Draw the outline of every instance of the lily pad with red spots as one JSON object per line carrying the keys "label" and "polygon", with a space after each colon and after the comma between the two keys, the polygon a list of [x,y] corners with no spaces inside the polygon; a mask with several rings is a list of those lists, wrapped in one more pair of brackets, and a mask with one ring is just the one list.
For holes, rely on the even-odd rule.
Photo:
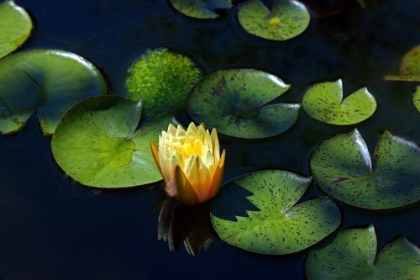
{"label": "lily pad with red spots", "polygon": [[410,50],[404,57],[401,63],[399,75],[388,75],[383,78],[386,80],[401,81],[416,82],[420,82],[420,45]]}
{"label": "lily pad with red spots", "polygon": [[280,170],[264,170],[245,175],[223,187],[220,193],[215,197],[211,209],[211,216],[213,227],[222,240],[232,245],[248,251],[263,254],[279,255],[288,254],[301,251],[315,244],[336,230],[340,223],[341,219],[340,211],[331,199],[327,197],[313,199],[297,205],[295,204],[302,196],[311,182],[311,178],[303,177],[291,172]]}
{"label": "lily pad with red spots", "polygon": [[305,272],[308,280],[331,279],[329,280],[342,279],[417,279],[420,274],[420,249],[409,241],[404,237],[400,237],[394,241],[386,245],[384,249],[377,255],[377,239],[374,227],[371,225],[366,228],[352,228],[341,231],[314,246],[308,254],[305,264]]}
{"label": "lily pad with red spots", "polygon": [[323,141],[316,149],[313,154],[310,163],[313,174],[315,180],[322,189],[334,198],[357,207],[377,210],[401,207],[420,200],[420,149],[415,143],[392,134],[386,130],[379,140],[376,147],[372,159],[362,137],[356,129],[349,133],[339,135]]}
{"label": "lily pad with red spots", "polygon": [[187,100],[187,112],[198,123],[205,123],[207,127],[214,128],[220,133],[236,137],[253,139],[269,137],[283,132],[292,126],[297,119],[300,106],[299,104],[285,104],[283,103],[267,104],[286,92],[291,87],[274,75],[262,71],[251,69],[230,69],[228,70],[220,70],[212,73],[202,79],[194,85],[189,94]]}
{"label": "lily pad with red spots", "polygon": [[306,113],[311,117],[325,123],[337,125],[352,125],[363,121],[372,116],[376,109],[377,105],[376,101],[372,94],[365,88],[360,89],[347,97],[343,101],[343,88],[341,79],[334,82],[325,82],[316,84],[309,88],[302,100],[302,106]]}
{"label": "lily pad with red spots", "polygon": [[305,5],[298,1],[292,0],[274,0],[271,12],[260,0],[251,0],[241,6],[238,12],[238,18],[240,25],[244,28],[246,32],[259,37],[270,40],[282,41],[290,39],[297,36],[306,30],[310,22],[310,15]]}
{"label": "lily pad with red spots", "polygon": [[169,0],[175,9],[187,16],[199,19],[213,19],[219,16],[216,12],[217,9],[228,9],[232,7],[231,0]]}

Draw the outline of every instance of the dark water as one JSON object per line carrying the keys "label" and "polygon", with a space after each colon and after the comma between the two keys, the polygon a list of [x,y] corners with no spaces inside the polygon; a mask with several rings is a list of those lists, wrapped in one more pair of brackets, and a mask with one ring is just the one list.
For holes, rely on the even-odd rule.
{"label": "dark water", "polygon": [[[285,168],[304,175],[310,175],[309,160],[311,153],[321,140],[338,133],[347,132],[357,127],[362,134],[371,152],[384,130],[420,142],[420,115],[411,103],[415,84],[383,81],[384,74],[398,74],[400,60],[406,52],[420,43],[420,0],[384,1],[378,8],[362,10],[355,1],[312,1],[314,9],[320,4],[322,15],[337,14],[317,19],[313,11],[310,29],[292,42],[275,43],[255,38],[242,31],[236,20],[237,7],[225,13],[221,19],[206,21],[197,21],[178,14],[163,0],[147,1],[76,0],[72,1],[22,0],[16,3],[29,10],[35,22],[33,35],[20,51],[39,48],[56,48],[74,52],[85,57],[98,66],[107,75],[111,93],[123,95],[126,72],[131,63],[148,48],[165,47],[193,57],[206,74],[217,69],[239,67],[256,68],[275,74],[293,86],[279,101],[300,102],[308,86],[321,81],[343,79],[345,96],[365,85],[377,99],[378,108],[373,117],[355,126],[335,127],[323,124],[311,119],[301,110],[297,123],[289,130],[281,135],[258,141],[250,141],[221,136],[221,140],[227,153],[226,181],[249,171],[265,168]],[[251,254],[226,244],[215,237],[207,253],[201,252],[198,257],[192,257],[182,248],[177,252],[170,252],[167,243],[157,240],[158,211],[150,214],[150,209],[157,195],[156,191],[139,188],[123,191],[105,191],[98,193],[71,180],[58,168],[51,155],[50,138],[42,136],[35,115],[21,131],[11,136],[0,136],[0,279],[14,280],[35,279],[122,279],[304,279],[303,264],[307,250],[293,255],[274,257]],[[420,204],[393,211],[377,212],[363,210],[337,203],[342,211],[343,219],[340,228],[375,224],[378,236],[378,249],[401,234],[406,236],[414,243],[420,246]],[[302,200],[323,195],[313,184]]]}

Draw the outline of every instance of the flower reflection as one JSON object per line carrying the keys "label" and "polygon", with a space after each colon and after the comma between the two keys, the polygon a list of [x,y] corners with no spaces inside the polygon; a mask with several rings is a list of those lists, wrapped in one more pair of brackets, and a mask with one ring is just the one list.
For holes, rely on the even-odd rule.
{"label": "flower reflection", "polygon": [[[195,256],[203,249],[206,251],[212,242],[212,229],[210,225],[210,203],[206,202],[195,206],[186,206],[181,204],[174,198],[170,197],[162,202],[158,202],[154,204],[161,204],[158,227],[158,238],[168,242],[171,251],[178,251],[183,243],[188,253]],[[160,198],[158,196],[157,202]]]}

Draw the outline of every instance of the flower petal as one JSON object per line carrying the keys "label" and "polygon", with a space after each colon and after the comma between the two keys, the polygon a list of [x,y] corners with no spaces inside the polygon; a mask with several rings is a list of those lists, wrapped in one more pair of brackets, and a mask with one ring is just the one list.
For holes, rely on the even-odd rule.
{"label": "flower petal", "polygon": [[214,197],[218,192],[222,183],[224,174],[224,168],[225,154],[225,150],[223,150],[222,155],[220,159],[219,163],[215,168],[217,169],[215,169],[211,184],[210,184],[207,195],[208,199],[210,199]]}
{"label": "flower petal", "polygon": [[173,177],[173,185],[176,191],[175,193],[175,197],[180,201],[186,204],[190,205],[199,203],[199,202],[198,198],[191,185],[181,168],[179,166],[175,166]]}
{"label": "flower petal", "polygon": [[163,178],[164,176],[164,175],[160,166],[159,157],[159,149],[156,143],[154,142],[150,142],[151,151],[152,151],[153,158],[157,167],[159,171],[162,176]]}

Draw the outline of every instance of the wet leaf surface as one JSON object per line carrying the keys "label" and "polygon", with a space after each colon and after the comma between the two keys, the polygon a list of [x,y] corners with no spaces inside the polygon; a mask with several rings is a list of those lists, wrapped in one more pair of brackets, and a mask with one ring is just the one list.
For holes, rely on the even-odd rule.
{"label": "wet leaf surface", "polygon": [[339,210],[330,198],[325,197],[313,199],[295,206],[299,199],[304,193],[311,182],[311,178],[303,177],[288,171],[276,170],[263,170],[246,175],[224,186],[213,202],[211,210],[211,215],[213,226],[222,240],[232,245],[248,251],[263,254],[283,255],[301,251],[313,245],[336,230],[340,223],[341,215]]}
{"label": "wet leaf surface", "polygon": [[387,245],[385,247],[376,258],[377,246],[377,240],[374,227],[371,225],[366,228],[352,228],[341,231],[318,244],[309,252],[305,263],[305,268],[307,280],[329,279],[416,279],[420,273],[420,250],[404,237],[400,237]]}
{"label": "wet leaf surface", "polygon": [[302,100],[302,106],[306,113],[313,118],[325,123],[337,125],[349,125],[361,122],[372,116],[376,109],[377,105],[375,98],[369,92],[366,88],[362,88],[353,93],[343,100],[343,88],[341,79],[334,82],[325,82],[316,84],[309,88]]}
{"label": "wet leaf surface", "polygon": [[300,106],[299,104],[266,104],[286,92],[290,86],[277,77],[268,73],[262,71],[251,69],[232,69],[228,70],[220,70],[212,73],[200,80],[191,90],[187,99],[187,112],[198,123],[204,122],[208,128],[216,128],[218,132],[224,134],[236,137],[253,139],[272,136],[280,133],[291,127],[297,119]]}
{"label": "wet leaf surface", "polygon": [[310,164],[315,180],[322,189],[334,198],[357,207],[371,209],[389,209],[404,206],[420,200],[420,168],[419,164],[420,158],[420,149],[415,143],[394,135],[386,130],[378,142],[371,160],[371,158],[365,142],[358,131],[354,130],[353,132],[338,135],[322,142],[313,153]]}

